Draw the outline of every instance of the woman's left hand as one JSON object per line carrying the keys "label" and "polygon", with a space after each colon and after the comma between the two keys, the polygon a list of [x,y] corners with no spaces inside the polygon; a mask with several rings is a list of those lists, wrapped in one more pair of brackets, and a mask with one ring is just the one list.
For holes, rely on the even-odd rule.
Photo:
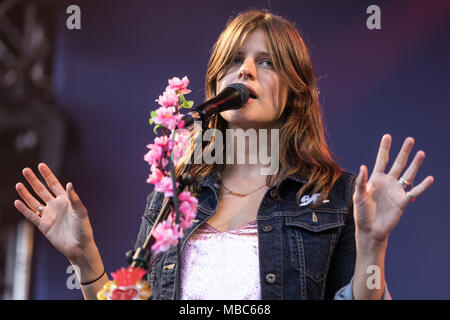
{"label": "woman's left hand", "polygon": [[355,191],[353,197],[355,223],[357,236],[365,241],[371,241],[375,243],[385,244],[391,232],[397,224],[406,207],[426,190],[430,187],[434,180],[432,176],[426,177],[421,183],[409,190],[405,190],[404,185],[400,182],[400,178],[408,183],[412,183],[425,157],[424,151],[418,151],[406,171],[402,174],[414,144],[414,139],[410,137],[405,140],[399,153],[393,165],[388,173],[385,172],[389,157],[389,152],[392,139],[389,134],[385,134],[382,138],[380,145],[373,172],[368,180],[368,170],[366,166],[362,165],[358,176],[356,180]]}

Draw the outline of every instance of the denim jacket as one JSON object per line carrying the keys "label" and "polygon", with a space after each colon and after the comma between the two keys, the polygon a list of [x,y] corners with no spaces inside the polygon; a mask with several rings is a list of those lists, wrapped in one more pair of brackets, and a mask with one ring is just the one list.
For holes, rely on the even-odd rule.
{"label": "denim jacket", "polygon": [[[355,229],[352,198],[356,176],[352,173],[344,171],[331,190],[328,197],[315,210],[310,207],[317,196],[304,192],[299,205],[295,200],[295,194],[306,181],[292,175],[281,183],[279,194],[282,200],[277,199],[275,186],[266,191],[258,209],[257,216],[261,293],[261,299],[332,299],[353,298],[351,287],[356,258]],[[152,299],[179,299],[179,266],[177,262],[177,248],[173,247],[157,257],[157,261],[146,276],[153,291]],[[192,233],[217,211],[219,188],[217,173],[203,179],[198,195],[197,215],[191,228],[184,230],[184,236],[180,241],[181,250]],[[153,191],[148,197],[145,211],[135,247],[142,245],[161,208],[164,197],[162,193]]]}

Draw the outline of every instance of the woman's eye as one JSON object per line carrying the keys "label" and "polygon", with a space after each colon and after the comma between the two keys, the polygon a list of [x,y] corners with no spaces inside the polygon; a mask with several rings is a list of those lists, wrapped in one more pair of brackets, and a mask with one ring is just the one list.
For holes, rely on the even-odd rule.
{"label": "woman's eye", "polygon": [[232,63],[235,64],[241,64],[243,60],[241,59],[243,58],[237,57],[235,58],[234,58]]}
{"label": "woman's eye", "polygon": [[261,61],[262,64],[268,67],[274,68],[273,67],[273,63],[269,60],[265,60]]}

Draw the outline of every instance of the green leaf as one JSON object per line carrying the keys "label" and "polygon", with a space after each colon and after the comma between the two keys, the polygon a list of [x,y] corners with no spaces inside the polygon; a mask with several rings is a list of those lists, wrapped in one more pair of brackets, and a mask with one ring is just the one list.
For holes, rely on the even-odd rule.
{"label": "green leaf", "polygon": [[180,105],[184,108],[191,108],[193,105],[193,101],[184,101],[182,105]]}
{"label": "green leaf", "polygon": [[163,126],[160,124],[158,124],[154,127],[153,132],[156,134],[158,134],[157,130],[160,126],[161,127]]}
{"label": "green leaf", "polygon": [[156,111],[151,111],[150,116],[151,114],[151,118],[149,120],[149,124],[152,125],[154,123],[153,118],[157,116],[157,115]]}

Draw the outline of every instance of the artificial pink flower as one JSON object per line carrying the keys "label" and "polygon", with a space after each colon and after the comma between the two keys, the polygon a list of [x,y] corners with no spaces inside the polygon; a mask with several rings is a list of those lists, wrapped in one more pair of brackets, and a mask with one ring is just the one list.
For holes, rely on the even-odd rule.
{"label": "artificial pink flower", "polygon": [[162,153],[162,148],[159,146],[155,144],[151,144],[147,145],[147,148],[150,149],[144,156],[144,160],[150,164],[148,165],[159,165],[161,159]]}
{"label": "artificial pink flower", "polygon": [[161,107],[156,110],[157,116],[153,118],[153,119],[156,124],[160,124],[170,130],[174,129],[177,124],[181,118],[183,116],[181,115],[175,115],[175,107],[171,107],[165,108],[166,107]]}
{"label": "artificial pink flower", "polygon": [[160,183],[161,179],[165,176],[164,175],[155,165],[152,165],[151,168],[151,173],[150,173],[146,182],[148,183],[155,184],[155,185]]}
{"label": "artificial pink flower", "polygon": [[178,244],[178,239],[183,236],[183,232],[178,230],[178,225],[173,223],[173,215],[169,215],[169,217],[164,221],[158,224],[153,231],[152,234],[156,241],[151,248],[155,253],[159,253],[169,250],[170,246],[174,246]]}
{"label": "artificial pink flower", "polygon": [[197,198],[193,197],[189,191],[182,191],[178,196],[179,201],[185,202],[189,202],[191,205],[196,206],[198,202]]}
{"label": "artificial pink flower", "polygon": [[184,202],[180,205],[179,210],[181,214],[182,211],[182,214],[180,218],[180,224],[183,229],[186,229],[191,227],[194,219],[196,216],[196,211],[192,210],[192,208],[185,202]]}
{"label": "artificial pink flower", "polygon": [[191,134],[190,134],[189,130],[185,129],[177,129],[175,133],[174,139],[175,143],[183,146],[184,147],[188,144],[190,143],[190,138]]}
{"label": "artificial pink flower", "polygon": [[[168,176],[165,168],[169,161],[171,151],[174,164],[176,167],[178,159],[184,155],[186,148],[191,147],[190,134],[189,130],[177,130],[172,141],[169,137],[165,135],[155,138],[154,143],[147,145],[148,151],[144,158],[151,166],[151,173],[148,177],[147,182],[155,185],[155,191],[164,193],[165,197],[174,197],[174,187],[172,183],[172,178]],[[178,197],[179,202],[180,224],[175,224],[175,211],[171,212],[166,220],[158,224],[154,230],[153,235],[156,241],[151,249],[157,253],[168,250],[171,246],[175,246],[183,235],[183,229],[187,228],[192,226],[192,222],[196,215],[198,200],[187,191],[183,191]],[[156,110],[156,115],[152,116],[153,122],[170,130],[176,129],[182,129],[186,124],[181,120],[182,116],[178,113],[179,102],[179,95],[191,92],[187,87],[190,81],[186,76],[181,79],[175,77],[169,80],[165,91],[156,101],[162,106]],[[179,186],[177,182],[175,188]]]}
{"label": "artificial pink flower", "polygon": [[154,144],[161,147],[162,148],[164,148],[168,150],[172,150],[171,149],[173,145],[173,144],[169,137],[165,135],[164,136],[156,137],[154,140]]}
{"label": "artificial pink flower", "polygon": [[157,102],[163,107],[167,108],[170,107],[174,107],[178,105],[179,99],[178,95],[177,94],[174,90],[169,87],[167,87],[162,96],[160,94],[159,99],[154,100]]}
{"label": "artificial pink flower", "polygon": [[196,216],[198,200],[194,197],[193,197],[189,191],[183,191],[183,192],[179,194],[178,199],[181,203],[179,207],[179,211],[181,215],[180,220],[181,226],[184,230],[192,226],[192,221],[195,217]]}
{"label": "artificial pink flower", "polygon": [[189,83],[187,76],[180,80],[178,77],[175,77],[171,79],[169,79],[169,86],[165,90],[170,89],[178,93],[185,94],[189,93],[192,91],[188,89],[187,88],[187,87]]}
{"label": "artificial pink flower", "polygon": [[177,129],[175,133],[174,140],[174,147],[172,151],[174,164],[176,166],[181,157],[185,154],[186,149],[190,148],[191,147],[190,142],[190,133],[188,130],[184,129]]}
{"label": "artificial pink flower", "polygon": [[154,138],[154,144],[148,144],[146,148],[151,149],[144,156],[144,160],[148,162],[151,165],[157,165],[155,166],[162,165],[163,168],[168,164],[168,160],[164,157],[162,157],[164,150],[169,157],[170,151],[173,146],[173,142],[166,136],[162,136]]}
{"label": "artificial pink flower", "polygon": [[[164,193],[165,197],[173,197],[174,193],[172,178],[169,176],[165,176],[156,184],[155,185],[155,189],[157,192],[161,192]],[[176,184],[177,188],[179,185],[178,181]]]}

